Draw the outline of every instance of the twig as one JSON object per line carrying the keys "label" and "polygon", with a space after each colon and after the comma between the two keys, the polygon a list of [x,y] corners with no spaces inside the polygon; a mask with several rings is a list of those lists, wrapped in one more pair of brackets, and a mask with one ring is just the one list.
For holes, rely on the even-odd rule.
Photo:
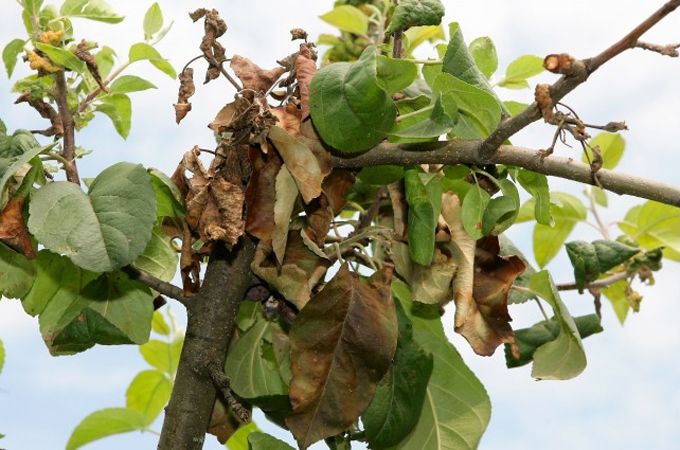
{"label": "twig", "polygon": [[[403,31],[398,31],[393,34],[394,42],[393,40],[393,46],[392,57],[398,59],[402,57],[403,45]],[[393,0],[395,7],[398,6],[399,0]]]}
{"label": "twig", "polygon": [[538,298],[534,298],[535,301],[541,313],[546,321],[549,321],[550,319],[547,314],[540,301]]}
{"label": "twig", "polygon": [[186,307],[191,301],[188,297],[184,296],[182,289],[170,283],[165,282],[133,266],[127,266],[121,269],[133,279],[138,281],[166,296],[174,299]]}
{"label": "twig", "polygon": [[609,230],[607,226],[601,218],[598,210],[594,200],[594,194],[591,187],[588,193],[589,205],[589,209],[596,221],[598,229],[602,235],[605,240],[610,240]]}
{"label": "twig", "polygon": [[354,234],[359,232],[370,225],[374,218],[377,214],[380,208],[381,202],[383,198],[387,192],[386,186],[382,186],[378,191],[375,196],[374,200],[369,208],[365,213],[360,215],[359,222],[356,229],[353,233]]}
{"label": "twig", "polygon": [[[625,280],[631,275],[624,271],[599,280],[594,281],[585,285],[585,289],[602,288],[607,287],[619,281]],[[579,289],[576,283],[564,283],[556,285],[556,286],[559,291],[575,290]]]}
{"label": "twig", "polygon": [[66,161],[64,168],[66,175],[68,181],[80,185],[80,180],[77,167],[75,160],[75,123],[69,107],[67,99],[68,89],[63,69],[54,75],[56,84],[56,100],[60,117],[64,128],[63,143],[63,149],[61,154]]}
{"label": "twig", "polygon": [[[420,145],[418,152],[392,143],[385,142],[362,154],[351,157],[332,156],[332,167],[352,169],[381,165],[448,164],[472,164],[481,165],[489,163],[522,167],[535,172],[597,186],[597,182],[593,179],[591,167],[574,159],[553,155],[548,158],[542,158],[539,151],[522,147],[505,145],[501,147],[487,159],[477,152],[481,141],[453,140]],[[680,207],[680,189],[661,183],[634,176],[605,169],[597,171],[600,187],[615,193],[630,195]]]}
{"label": "twig", "polygon": [[[604,64],[627,49],[634,48],[638,41],[639,37],[680,6],[680,0],[672,0],[668,2],[620,40],[593,58],[577,62],[573,70],[563,76],[550,87],[550,92],[552,99],[556,103],[582,83],[586,81],[591,74]],[[479,145],[478,151],[483,160],[490,158],[493,154],[506,140],[531,123],[542,117],[538,104],[534,103],[517,115],[502,121],[486,140]]]}
{"label": "twig", "polygon": [[680,56],[680,54],[677,49],[680,48],[680,44],[672,44],[662,45],[644,42],[642,41],[637,41],[634,47],[655,52],[665,56],[674,57]]}
{"label": "twig", "polygon": [[236,399],[234,394],[230,387],[230,378],[219,367],[214,364],[210,364],[207,368],[208,374],[215,386],[220,392],[226,401],[230,409],[241,423],[248,423],[251,419],[250,411],[246,408]]}

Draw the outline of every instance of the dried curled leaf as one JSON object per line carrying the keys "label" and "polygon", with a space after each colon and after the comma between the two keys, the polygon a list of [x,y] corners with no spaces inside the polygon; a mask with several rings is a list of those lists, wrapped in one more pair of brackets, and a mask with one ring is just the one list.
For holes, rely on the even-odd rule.
{"label": "dried curled leaf", "polygon": [[99,71],[97,63],[94,57],[90,52],[89,44],[83,39],[77,46],[74,52],[75,56],[79,59],[85,63],[88,70],[97,83],[100,88],[103,92],[107,92],[106,86],[104,84]]}
{"label": "dried curled leaf", "polygon": [[195,22],[204,17],[204,35],[200,44],[200,48],[209,64],[204,83],[208,83],[214,79],[218,78],[221,72],[220,68],[222,63],[226,61],[225,52],[224,47],[216,40],[226,32],[227,26],[223,19],[221,19],[217,10],[213,9],[209,10],[204,8],[200,8],[189,14],[192,20]]}
{"label": "dried curled leaf", "polygon": [[242,81],[244,89],[248,89],[260,93],[266,93],[286,70],[282,67],[277,67],[270,70],[264,70],[247,58],[237,55],[233,55],[230,66],[238,78]]}
{"label": "dried curled leaf", "polygon": [[276,151],[264,154],[256,147],[250,147],[249,156],[252,172],[246,190],[246,205],[245,226],[248,233],[263,241],[271,241],[274,227],[274,207],[276,200],[276,179],[283,162]]}
{"label": "dried curled leaf", "polygon": [[308,37],[308,34],[304,29],[300,28],[294,28],[290,30],[290,31],[292,38],[291,40],[296,40],[301,39],[306,41]]}
{"label": "dried curled leaf", "polygon": [[310,114],[309,105],[310,86],[313,78],[316,73],[316,65],[315,58],[311,58],[308,52],[302,52],[302,50],[295,60],[295,71],[298,81],[298,85],[300,96],[300,101],[302,113],[302,121],[308,118]]}
{"label": "dried curled leaf", "polygon": [[23,215],[23,209],[25,202],[25,197],[16,197],[9,200],[2,212],[0,214],[0,240],[11,248],[23,254],[30,259],[35,258],[36,253],[27,230]]}
{"label": "dried curled leaf", "polygon": [[41,98],[33,98],[28,91],[22,94],[14,103],[18,104],[26,102],[32,107],[44,118],[50,120],[51,127],[40,133],[46,136],[54,136],[61,137],[64,133],[64,126],[61,117],[55,109]]}
{"label": "dried curled leaf", "polygon": [[219,133],[228,132],[232,133],[231,141],[236,144],[246,143],[262,145],[262,151],[266,153],[267,140],[266,139],[270,127],[276,123],[276,118],[262,97],[257,97],[252,101],[244,97],[239,97],[232,103],[228,104],[223,107],[208,127]]}
{"label": "dried curled leaf", "polygon": [[195,94],[195,86],[193,78],[194,73],[192,68],[186,67],[179,76],[180,84],[178,95],[178,101],[174,106],[176,114],[176,123],[179,124],[191,110],[193,105],[187,100]]}
{"label": "dried curled leaf", "polygon": [[305,449],[318,440],[341,433],[355,423],[372,399],[377,385],[389,368],[396,349],[398,333],[396,313],[390,290],[392,271],[388,266],[377,273],[364,284],[357,275],[350,272],[346,263],[323,290],[312,299],[296,318],[290,332],[292,378],[289,391],[293,411],[286,419],[286,423],[295,437],[301,449]]}

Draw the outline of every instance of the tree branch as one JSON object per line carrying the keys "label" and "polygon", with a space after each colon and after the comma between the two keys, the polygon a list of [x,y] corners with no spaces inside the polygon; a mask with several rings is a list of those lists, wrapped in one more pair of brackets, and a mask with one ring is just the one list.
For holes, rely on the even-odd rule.
{"label": "tree branch", "polygon": [[[626,279],[631,276],[631,275],[626,272],[620,272],[605,278],[598,280],[592,282],[585,285],[585,289],[600,288],[604,288],[609,286],[615,283]],[[558,291],[575,290],[579,289],[576,283],[564,283],[556,285]]]}
{"label": "tree branch", "polygon": [[63,149],[61,153],[66,162],[63,166],[66,173],[67,180],[73,183],[80,184],[80,180],[75,160],[75,124],[67,100],[68,89],[63,69],[54,75],[56,84],[56,100],[58,107],[60,117],[64,128],[63,143]]}
{"label": "tree branch", "polygon": [[[441,164],[501,164],[525,168],[535,172],[597,186],[590,166],[571,158],[553,155],[543,158],[538,150],[506,145],[501,147],[487,159],[478,153],[480,141],[456,140],[417,145],[418,151],[408,149],[408,147],[385,142],[362,154],[352,157],[333,156],[332,165],[337,168],[355,169],[368,166],[385,165]],[[642,178],[605,169],[601,169],[597,174],[600,187],[618,194],[624,194],[656,201],[670,205],[680,207],[680,190],[672,186]]]}
{"label": "tree branch", "polygon": [[[555,104],[582,83],[586,81],[591,74],[604,64],[627,49],[634,48],[638,42],[639,37],[655,25],[666,16],[680,6],[680,0],[670,0],[620,40],[596,56],[589,59],[577,62],[569,73],[565,74],[550,87],[550,96]],[[517,115],[502,121],[485,141],[481,143],[478,150],[483,159],[488,159],[506,140],[531,123],[542,117],[538,103],[534,102],[526,109]]]}
{"label": "tree branch", "polygon": [[133,266],[127,266],[122,269],[131,279],[136,280],[144,284],[148,287],[155,290],[164,296],[172,298],[176,300],[186,307],[191,300],[183,294],[183,290],[175,285],[163,281]]}
{"label": "tree branch", "polygon": [[221,244],[212,252],[201,290],[189,302],[187,308],[188,321],[186,334],[172,395],[168,406],[158,446],[158,450],[201,450],[216,399],[217,389],[210,374],[210,367],[224,367],[228,346],[234,330],[236,312],[241,301],[245,297],[251,278],[250,266],[255,253],[255,243],[245,235],[230,253]]}

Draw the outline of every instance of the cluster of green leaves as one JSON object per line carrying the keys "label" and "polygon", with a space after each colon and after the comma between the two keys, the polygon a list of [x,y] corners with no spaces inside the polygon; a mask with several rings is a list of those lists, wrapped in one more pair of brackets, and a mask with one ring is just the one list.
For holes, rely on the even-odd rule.
{"label": "cluster of green leaves", "polygon": [[[170,29],[171,24],[164,28],[163,16],[158,3],[154,3],[146,13],[143,24],[144,40],[131,46],[128,52],[128,59],[116,65],[117,53],[110,47],[104,45],[92,55],[98,71],[94,74],[85,61],[75,55],[76,45],[72,20],[79,18],[113,24],[121,22],[124,18],[113,11],[104,0],[66,0],[58,10],[53,5],[43,5],[43,0],[22,0],[22,17],[28,37],[12,39],[4,48],[2,58],[9,78],[13,75],[19,56],[23,53],[29,58],[47,58],[54,70],[64,70],[68,72],[69,102],[78,129],[85,127],[97,112],[109,117],[119,135],[125,139],[129,135],[131,124],[132,104],[128,94],[155,88],[154,83],[134,75],[121,75],[132,64],[139,61],[147,61],[171,78],[176,78],[176,72],[172,66],[154,47]],[[28,92],[32,99],[54,103],[54,80],[50,73],[40,72],[18,80],[12,90],[21,94]],[[85,46],[90,50],[97,48],[97,43],[88,41]],[[102,92],[100,86],[102,82],[108,85],[106,92]]]}
{"label": "cluster of green leaves", "polygon": [[136,431],[143,432],[153,432],[152,426],[169,400],[180,356],[183,340],[183,332],[177,328],[172,313],[168,310],[167,317],[157,311],[153,313],[152,330],[162,339],[152,339],[139,347],[140,354],[150,367],[138,373],[131,382],[126,392],[126,406],[101,409],[88,415],[74,429],[66,445],[66,450],[74,450],[96,440],[109,436]]}

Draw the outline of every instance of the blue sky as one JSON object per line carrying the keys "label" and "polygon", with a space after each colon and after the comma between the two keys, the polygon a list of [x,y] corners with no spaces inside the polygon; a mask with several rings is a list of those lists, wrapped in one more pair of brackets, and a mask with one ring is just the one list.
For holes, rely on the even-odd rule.
{"label": "blue sky", "polygon": [[[451,340],[487,388],[493,403],[492,420],[480,446],[481,450],[542,448],[561,449],[675,449],[680,439],[680,365],[676,357],[680,341],[680,297],[680,265],[667,262],[654,287],[640,289],[645,295],[641,313],[630,316],[624,328],[619,325],[608,303],[603,307],[605,332],[585,340],[590,365],[578,379],[562,382],[533,382],[529,368],[506,370],[501,351],[489,359],[474,356],[463,339],[451,332]],[[0,377],[0,432],[7,435],[0,445],[12,450],[63,448],[73,427],[89,413],[104,407],[123,405],[126,385],[145,365],[135,347],[98,347],[73,357],[50,358],[40,337],[36,321],[24,314],[16,301],[1,300],[0,305],[0,336],[7,350],[6,366]],[[680,61],[641,51],[629,51],[605,66],[565,101],[591,123],[625,120],[631,129],[624,134],[628,147],[618,170],[679,185],[680,147],[676,133],[680,124]],[[528,53],[540,55],[566,51],[578,57],[592,56],[622,36],[663,2],[615,1],[569,1],[489,0],[477,2],[445,1],[448,21],[459,21],[468,41],[483,34],[492,37],[498,49],[501,71],[515,57]],[[220,107],[234,96],[230,86],[219,81],[200,87],[193,100],[194,110],[179,128],[174,122],[173,104],[176,100],[177,83],[142,63],[127,72],[149,77],[160,88],[133,96],[133,128],[127,142],[117,136],[106,118],[97,118],[89,129],[77,136],[80,144],[96,152],[81,167],[82,176],[93,176],[108,165],[121,160],[139,162],[171,172],[184,151],[195,145],[210,146],[213,138],[206,126]],[[331,30],[316,17],[332,7],[329,0],[227,0],[208,2],[159,0],[167,19],[175,19],[174,28],[158,48],[178,68],[196,54],[202,26],[191,23],[185,12],[203,6],[219,8],[230,27],[224,40],[229,53],[241,54],[268,68],[295,48],[287,36],[291,27],[304,27],[312,37]],[[107,43],[124,56],[130,44],[142,39],[141,20],[151,0],[110,2],[128,18],[119,26],[82,22],[76,24],[77,34]],[[10,129],[43,127],[45,123],[24,105],[16,107],[4,69],[0,78],[0,116]],[[156,436],[133,434],[108,438],[85,447],[89,449],[155,448]],[[0,22],[0,45],[20,35],[19,8],[12,0],[2,0],[5,6]],[[663,44],[680,41],[680,13],[676,12],[644,39]],[[538,122],[513,139],[514,143],[535,148],[548,146],[553,130]],[[607,222],[615,221],[640,200],[611,195],[611,208],[604,213]],[[529,326],[539,319],[537,310],[529,305],[511,309],[515,327]],[[591,312],[591,298],[569,294],[563,297],[574,315]],[[531,226],[520,225],[511,230],[511,236],[526,253],[531,254]],[[561,253],[550,266],[557,282],[572,279],[566,254]],[[531,91],[499,91],[503,98],[531,101]],[[580,186],[556,179],[552,189],[580,194]],[[591,229],[581,225],[573,238],[594,239]],[[561,146],[557,152],[579,158],[578,151]],[[451,314],[444,317],[446,329],[453,331]],[[205,449],[221,448],[211,437]],[[555,78],[546,74],[538,79],[545,82]]]}

